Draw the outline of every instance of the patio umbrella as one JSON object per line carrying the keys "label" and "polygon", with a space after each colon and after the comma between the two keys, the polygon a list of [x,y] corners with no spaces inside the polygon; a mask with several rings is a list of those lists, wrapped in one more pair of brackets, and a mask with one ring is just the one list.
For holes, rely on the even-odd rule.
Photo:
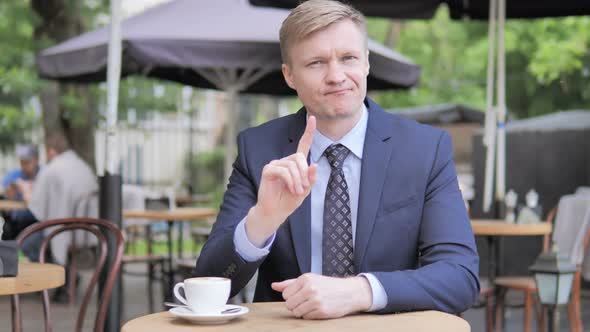
{"label": "patio umbrella", "polygon": [[[487,148],[486,167],[483,206],[484,211],[488,212],[492,202],[492,185],[494,173],[496,173],[496,201],[503,201],[505,192],[505,132],[506,110],[505,77],[504,23],[506,18],[534,18],[590,15],[590,1],[568,0],[463,0],[346,0],[351,4],[367,15],[400,19],[431,18],[439,5],[444,4],[448,6],[452,18],[489,19],[489,38],[490,44],[488,56],[486,112],[484,144]],[[250,0],[254,5],[273,6],[286,8],[298,5],[299,0]],[[494,81],[496,85],[496,103],[494,107]],[[497,58],[493,57],[497,45]],[[494,69],[498,72],[494,78]]]}
{"label": "patio umbrella", "polygon": [[[178,82],[196,87],[218,89],[228,92],[231,107],[235,109],[237,93],[260,93],[274,95],[293,95],[294,91],[287,86],[282,76],[278,31],[289,12],[285,10],[252,6],[245,0],[176,0],[153,8],[121,22],[122,46],[121,77],[135,74]],[[37,59],[38,71],[41,77],[66,82],[77,82],[84,83],[105,81],[107,64],[108,26],[71,39],[41,52]],[[417,84],[421,69],[408,59],[385,47],[371,41],[369,45],[370,73],[368,79],[368,90],[407,88]],[[230,122],[226,131],[226,147],[233,156],[236,124]],[[232,158],[226,158],[226,176],[231,170]]]}
{"label": "patio umbrella", "polygon": [[[376,16],[400,19],[427,19],[433,17],[438,7],[445,0],[372,0],[368,1],[362,0],[346,0],[345,2],[351,5],[368,16]],[[265,6],[281,8],[294,8],[302,2],[301,0],[250,0],[251,3],[258,6]]]}
{"label": "patio umbrella", "polygon": [[[458,19],[464,18],[485,20],[489,18],[490,9],[489,0],[345,0],[367,16],[375,16],[399,19],[423,19],[432,18],[439,5],[444,4],[448,6],[452,18]],[[589,1],[573,0],[511,0],[506,3],[506,18],[533,18],[552,17],[590,15],[590,5]],[[270,6],[282,8],[292,8],[298,5],[302,0],[249,0],[253,4],[263,6]]]}

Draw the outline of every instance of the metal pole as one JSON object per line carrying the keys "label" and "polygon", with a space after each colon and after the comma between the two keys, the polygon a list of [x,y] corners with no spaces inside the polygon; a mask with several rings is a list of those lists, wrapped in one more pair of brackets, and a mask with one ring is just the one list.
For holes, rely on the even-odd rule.
{"label": "metal pole", "polygon": [[488,41],[489,45],[488,54],[487,82],[486,97],[485,130],[484,129],[483,143],[486,148],[485,178],[484,187],[483,211],[487,213],[490,208],[492,200],[494,172],[495,154],[496,146],[495,142],[496,132],[496,120],[494,104],[494,83],[495,53],[497,8],[497,0],[490,0],[488,35]]}
{"label": "metal pole", "polygon": [[[120,175],[107,174],[99,178],[99,215],[101,219],[109,220],[121,228],[122,220],[121,212],[122,208],[122,179]],[[119,274],[114,285],[107,313],[104,331],[109,332],[120,331],[121,320],[122,302],[121,274]],[[116,251],[115,239],[111,236],[107,237],[108,253],[106,266],[111,266],[113,261],[112,253]],[[101,273],[99,286],[100,294],[102,294],[102,290],[109,272],[105,268]]]}
{"label": "metal pole", "polygon": [[548,306],[548,332],[556,332],[560,331],[560,325],[559,320],[560,320],[558,307],[554,306]]}
{"label": "metal pole", "polygon": [[499,0],[498,11],[498,50],[497,99],[497,142],[496,175],[496,200],[503,202],[505,193],[505,172],[506,162],[505,142],[506,102],[506,81],[505,76],[506,72],[505,57],[505,34],[506,0]]}
{"label": "metal pole", "polygon": [[225,137],[225,147],[226,151],[225,156],[224,171],[225,181],[228,182],[232,171],[232,165],[235,157],[236,143],[236,130],[237,120],[239,117],[238,91],[234,89],[227,89],[227,112]]}
{"label": "metal pole", "polygon": [[[121,67],[121,5],[120,0],[111,0],[111,19],[107,69],[107,99],[105,161],[104,175],[99,180],[99,216],[112,222],[120,228],[122,227],[121,209],[122,203],[122,195],[121,191],[122,181],[120,175],[116,175],[118,162],[116,135],[118,97]],[[120,273],[114,285],[105,323],[105,332],[115,332],[120,330],[122,302],[121,291],[121,278]],[[107,237],[109,252],[107,259],[107,266],[111,266],[114,260],[112,253],[116,250],[115,241],[112,237]],[[109,271],[103,270],[101,276],[99,286],[101,293]]]}
{"label": "metal pole", "polygon": [[116,174],[118,161],[117,150],[116,134],[118,106],[118,98],[121,67],[121,50],[122,46],[121,37],[121,28],[120,23],[121,9],[120,0],[111,0],[111,16],[110,35],[108,47],[107,80],[107,95],[106,134],[105,157],[105,173]]}

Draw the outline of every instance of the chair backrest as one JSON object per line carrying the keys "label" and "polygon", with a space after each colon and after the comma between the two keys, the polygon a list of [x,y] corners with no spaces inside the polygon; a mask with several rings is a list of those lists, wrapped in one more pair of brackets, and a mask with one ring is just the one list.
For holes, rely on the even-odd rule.
{"label": "chair backrest", "polygon": [[[98,218],[98,206],[99,202],[98,191],[91,191],[81,195],[76,199],[71,216],[65,216],[63,217],[76,218]],[[60,250],[75,250],[97,246],[96,238],[91,236],[88,232],[79,230],[77,231],[72,231],[70,235],[69,243],[64,239],[63,248]],[[55,249],[55,245],[51,247]]]}
{"label": "chair backrest", "polygon": [[[148,193],[146,189],[142,187],[134,185],[123,185],[122,192],[122,206],[123,210],[146,210],[146,201]],[[123,228],[136,225],[144,226],[150,223],[150,220],[146,219],[130,218],[123,218]]]}
{"label": "chair backrest", "polygon": [[565,195],[560,200],[558,205],[552,237],[561,252],[569,256],[573,264],[581,265],[584,258],[584,253],[586,245],[585,241],[587,233],[590,227],[590,196],[570,195]]}
{"label": "chair backrest", "polygon": [[[103,331],[106,317],[107,310],[115,282],[119,272],[123,253],[124,244],[124,240],[121,232],[117,226],[111,222],[102,219],[86,218],[65,218],[46,221],[34,224],[24,230],[17,238],[18,245],[21,245],[24,239],[33,233],[46,230],[46,235],[42,243],[40,251],[40,262],[43,263],[45,259],[47,249],[51,240],[60,233],[75,230],[83,230],[95,236],[98,241],[98,245],[100,252],[99,258],[94,272],[90,280],[84,296],[76,322],[76,331],[82,331],[84,319],[93,290],[97,283],[102,270],[106,268],[108,272],[102,292],[99,296],[99,306],[94,325],[94,331]],[[49,327],[46,324],[46,330],[51,330],[50,326],[51,322],[49,308],[49,297],[46,289],[43,293],[43,302],[46,309],[45,312],[46,323]],[[114,246],[114,252],[109,252],[107,241],[107,237],[112,239]],[[112,255],[113,259],[111,266],[105,266],[107,255]]]}

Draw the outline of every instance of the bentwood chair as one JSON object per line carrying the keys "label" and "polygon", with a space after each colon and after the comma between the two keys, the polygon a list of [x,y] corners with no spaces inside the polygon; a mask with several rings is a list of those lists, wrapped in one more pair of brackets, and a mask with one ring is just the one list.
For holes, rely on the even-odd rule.
{"label": "bentwood chair", "polygon": [[[98,240],[99,255],[95,269],[90,280],[80,307],[76,322],[75,331],[82,332],[84,319],[94,289],[103,270],[108,271],[102,292],[98,295],[99,303],[92,331],[97,332],[103,332],[107,311],[115,282],[120,269],[124,246],[123,235],[116,225],[106,220],[89,218],[64,218],[35,223],[24,230],[17,238],[17,242],[20,246],[24,239],[36,232],[44,231],[45,235],[40,251],[40,262],[44,263],[47,251],[51,240],[60,233],[82,230],[92,235]],[[46,332],[52,331],[52,325],[48,292],[44,289],[42,298],[44,311],[45,327]],[[14,310],[14,323],[20,326],[15,330],[20,330],[21,319],[18,295],[14,295],[12,299]],[[107,243],[107,237],[114,239],[114,252],[110,252]],[[111,255],[113,259],[110,266],[106,266],[107,255]]]}

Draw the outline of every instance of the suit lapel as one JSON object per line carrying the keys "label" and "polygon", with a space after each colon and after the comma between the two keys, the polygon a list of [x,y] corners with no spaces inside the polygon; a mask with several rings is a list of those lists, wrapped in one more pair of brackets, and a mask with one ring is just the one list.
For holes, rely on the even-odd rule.
{"label": "suit lapel", "polygon": [[380,107],[374,102],[367,98],[369,119],[368,120],[363,152],[357,219],[355,240],[354,261],[359,273],[362,268],[362,264],[372,230],[374,225],[388,166],[392,151],[392,146],[393,140],[391,140],[392,126],[392,121]]}
{"label": "suit lapel", "polygon": [[[366,101],[369,116],[364,145],[360,184],[354,256],[354,265],[360,268],[369,242],[379,204],[388,166],[392,153],[393,142],[391,138],[393,124],[391,118],[375,103],[367,97]],[[311,272],[311,194],[303,202],[301,206],[293,212],[289,218],[289,225],[294,248],[301,274]],[[288,142],[283,148],[283,157],[295,153],[300,138],[304,131],[306,122],[306,111],[302,108],[297,114],[289,129]]]}
{"label": "suit lapel", "polygon": [[[311,195],[308,195],[299,208],[294,211],[289,218],[289,224],[293,245],[301,273],[305,273],[310,272],[311,268]],[[305,129],[306,121],[306,111],[302,108],[298,112],[289,129],[289,139],[288,144],[283,147],[283,156],[288,156],[296,152],[299,140]]]}

